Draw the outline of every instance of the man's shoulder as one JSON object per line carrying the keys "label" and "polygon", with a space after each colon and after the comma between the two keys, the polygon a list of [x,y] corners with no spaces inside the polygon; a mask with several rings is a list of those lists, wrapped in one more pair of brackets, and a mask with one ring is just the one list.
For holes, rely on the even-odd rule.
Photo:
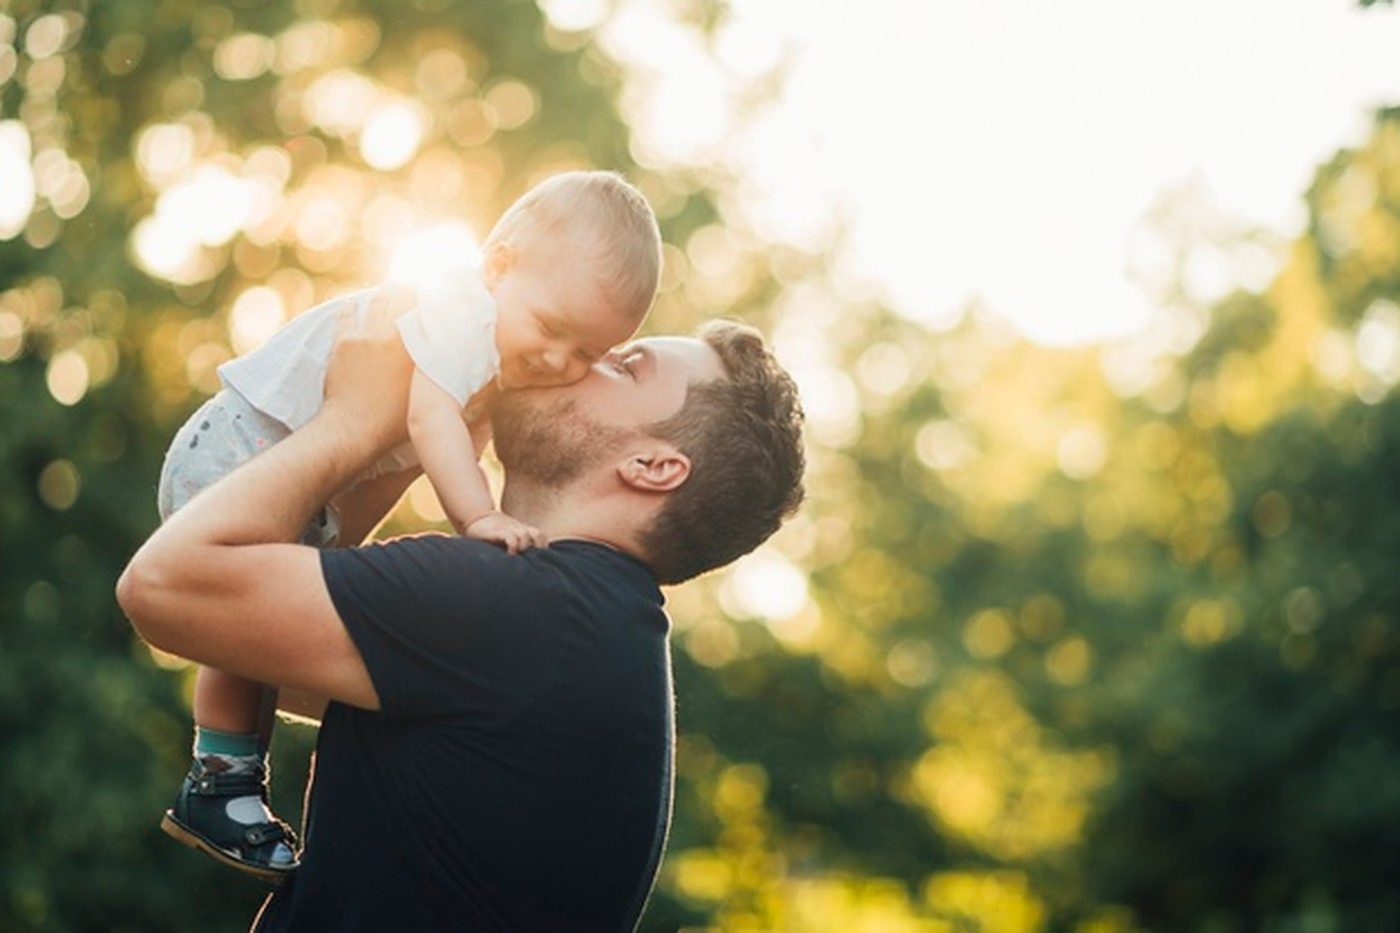
{"label": "man's shoulder", "polygon": [[605,546],[570,540],[512,555],[493,543],[437,532],[404,535],[350,549],[323,552],[327,578],[346,575],[391,578],[404,585],[430,585],[489,592],[498,600],[515,591],[594,589],[601,585],[614,592],[632,592],[647,603],[664,601],[653,576],[636,558]]}
{"label": "man's shoulder", "polygon": [[401,535],[342,550],[343,554],[371,562],[418,565],[430,568],[441,562],[464,572],[470,572],[473,568],[486,569],[496,573],[513,567],[524,569],[524,565],[498,546],[484,541],[438,532],[422,532]]}
{"label": "man's shoulder", "polygon": [[334,587],[341,580],[395,587],[430,590],[444,597],[454,592],[469,591],[477,602],[488,596],[494,601],[503,599],[511,592],[529,592],[557,585],[557,576],[549,564],[509,554],[498,546],[486,542],[438,532],[427,532],[400,536],[352,548],[324,552],[323,567],[328,584]]}

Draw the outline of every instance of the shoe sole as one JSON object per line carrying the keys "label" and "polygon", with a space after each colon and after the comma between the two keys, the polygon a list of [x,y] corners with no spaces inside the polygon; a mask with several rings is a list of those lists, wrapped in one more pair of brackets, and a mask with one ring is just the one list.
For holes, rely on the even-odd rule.
{"label": "shoe sole", "polygon": [[223,864],[272,884],[278,884],[293,873],[297,866],[293,866],[282,870],[255,866],[236,858],[195,831],[179,822],[171,810],[166,810],[159,826],[165,833],[180,843],[205,853]]}

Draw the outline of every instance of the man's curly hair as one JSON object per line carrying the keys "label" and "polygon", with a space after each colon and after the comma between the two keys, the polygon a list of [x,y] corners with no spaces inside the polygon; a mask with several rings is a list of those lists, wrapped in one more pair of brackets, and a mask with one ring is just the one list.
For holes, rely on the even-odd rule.
{"label": "man's curly hair", "polygon": [[802,481],[805,463],[802,441],[803,413],[795,384],[764,344],[762,336],[754,328],[731,321],[713,321],[696,334],[718,353],[728,378],[691,385],[680,412],[650,427],[647,433],[671,442],[691,460],[692,469],[686,482],[668,495],[667,501],[640,541],[649,565],[661,584],[675,584],[730,562],[756,548],[796,511],[804,496]]}

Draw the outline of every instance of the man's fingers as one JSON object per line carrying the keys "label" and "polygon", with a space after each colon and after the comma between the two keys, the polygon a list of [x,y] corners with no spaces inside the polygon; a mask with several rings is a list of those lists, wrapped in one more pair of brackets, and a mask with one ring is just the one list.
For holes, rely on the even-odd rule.
{"label": "man's fingers", "polygon": [[365,324],[368,330],[373,331],[389,327],[398,317],[413,307],[417,300],[416,291],[410,286],[401,284],[391,283],[377,289],[367,311]]}

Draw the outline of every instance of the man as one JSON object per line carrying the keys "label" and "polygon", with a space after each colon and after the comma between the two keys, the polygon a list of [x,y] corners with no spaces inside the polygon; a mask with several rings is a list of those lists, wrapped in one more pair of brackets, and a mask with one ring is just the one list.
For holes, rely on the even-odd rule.
{"label": "man", "polygon": [[343,339],[327,375],[326,402],[314,420],[198,497],[152,535],[118,581],[118,599],[143,637],[159,648],[278,687],[303,712],[323,712],[300,871],[267,900],[255,926],[261,930],[486,930],[629,929],[636,924],[656,876],[670,815],[672,736],[670,665],[660,583],[677,583],[747,553],[768,537],[802,499],[801,411],[792,382],[749,328],[719,323],[696,338],[651,338],[609,355],[574,387],[522,391],[499,398],[493,420],[498,455],[507,471],[503,508],[547,534],[553,544],[514,557],[480,541],[428,535],[335,552],[272,542],[293,540],[318,507],[380,454],[402,441],[409,366],[389,326]]}

